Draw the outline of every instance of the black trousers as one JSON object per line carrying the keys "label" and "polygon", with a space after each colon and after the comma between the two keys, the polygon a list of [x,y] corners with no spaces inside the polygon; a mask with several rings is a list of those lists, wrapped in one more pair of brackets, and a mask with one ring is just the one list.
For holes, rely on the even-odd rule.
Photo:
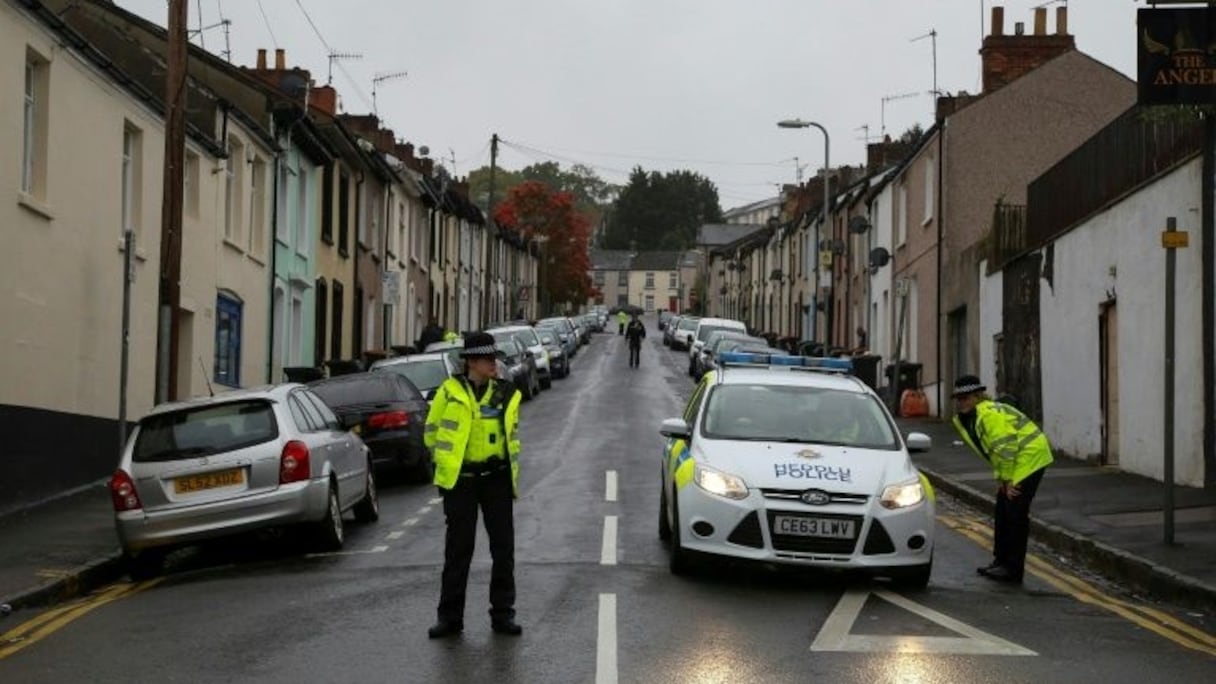
{"label": "black trousers", "polygon": [[484,517],[484,524],[489,540],[492,563],[490,586],[490,615],[492,620],[511,619],[515,616],[513,497],[510,469],[504,468],[490,474],[475,476],[460,476],[452,490],[443,491],[443,507],[446,520],[445,557],[438,614],[439,621],[462,623],[470,566],[474,551],[479,507]]}
{"label": "black trousers", "polygon": [[994,518],[994,562],[1007,568],[1019,577],[1023,575],[1029,535],[1029,522],[1030,506],[1046,469],[1046,467],[1035,472],[1017,485],[1020,494],[1012,499],[998,493],[996,500]]}
{"label": "black trousers", "polygon": [[624,334],[625,324],[623,323],[619,323],[618,326],[618,335],[622,335]]}
{"label": "black trousers", "polygon": [[629,342],[629,353],[630,357],[629,364],[632,367],[637,367],[640,362],[640,343]]}

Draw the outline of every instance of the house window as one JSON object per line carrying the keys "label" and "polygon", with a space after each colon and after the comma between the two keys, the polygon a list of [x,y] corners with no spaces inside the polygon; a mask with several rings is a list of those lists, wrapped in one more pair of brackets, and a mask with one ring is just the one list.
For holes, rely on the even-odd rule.
{"label": "house window", "polygon": [[290,220],[288,215],[289,197],[288,197],[290,178],[293,172],[289,167],[284,164],[280,167],[277,182],[277,200],[275,230],[275,238],[280,243],[288,245]]}
{"label": "house window", "polygon": [[253,161],[251,176],[250,231],[248,246],[250,252],[256,255],[260,254],[263,249],[266,212],[265,202],[266,162],[259,157]]}
{"label": "house window", "polygon": [[343,349],[342,338],[344,307],[344,289],[341,282],[334,280],[332,287],[332,317],[330,327],[330,348],[331,358],[336,359],[342,358]]}
{"label": "house window", "polygon": [[647,272],[645,275],[645,289],[654,289],[655,275],[653,272]]}
{"label": "house window", "polygon": [[618,271],[618,287],[628,287],[628,271]]}
{"label": "house window", "polygon": [[925,167],[924,178],[924,194],[923,225],[927,225],[933,218],[935,190],[935,162],[934,158],[930,156],[925,158],[924,167]]}
{"label": "house window", "polygon": [[225,239],[236,244],[240,244],[240,223],[242,215],[242,196],[244,153],[244,146],[238,142],[230,142],[228,146],[228,157],[226,161],[225,192]]}
{"label": "house window", "polygon": [[348,175],[344,171],[339,174],[338,231],[338,250],[340,255],[349,256],[349,240],[350,236],[349,225],[350,196]]}
{"label": "house window", "polygon": [[329,245],[333,245],[333,193],[334,175],[332,162],[324,167],[321,192],[322,198],[321,239]]}
{"label": "house window", "polygon": [[617,306],[623,307],[628,305],[628,298],[627,294],[618,294],[617,301]]}
{"label": "house window", "polygon": [[294,218],[295,224],[295,233],[294,242],[297,253],[305,256],[309,254],[309,227],[310,217],[308,200],[311,196],[309,189],[309,172],[302,163],[297,169],[297,210]]}
{"label": "house window", "polygon": [[902,246],[906,243],[907,225],[908,202],[906,185],[901,183],[898,192],[898,200],[895,205],[894,209],[896,213],[896,225],[897,229],[896,236],[896,246]]}
{"label": "house window", "polygon": [[185,213],[190,216],[197,217],[199,211],[200,159],[198,155],[188,151],[185,156],[184,177],[184,187],[183,200]]}
{"label": "house window", "polygon": [[39,198],[45,198],[45,188],[48,130],[48,109],[47,104],[49,65],[47,60],[31,50],[27,49],[24,73],[23,136],[21,188],[23,194]]}
{"label": "house window", "polygon": [[122,231],[130,230],[134,235],[139,236],[140,221],[142,154],[142,136],[139,130],[128,124],[123,129],[122,174],[121,178],[122,188]]}
{"label": "house window", "polygon": [[603,271],[597,271],[599,270],[593,272],[594,283],[596,287],[603,287],[605,283],[605,275]]}
{"label": "house window", "polygon": [[328,300],[328,286],[323,277],[316,281],[315,315],[314,336],[314,365],[320,367],[326,359],[326,322],[329,309]]}
{"label": "house window", "polygon": [[644,307],[646,311],[654,311],[654,295],[646,295],[645,298],[645,307]]}
{"label": "house window", "polygon": [[677,289],[677,273],[673,271],[674,272],[669,272],[668,283],[668,289]]}
{"label": "house window", "polygon": [[215,382],[231,387],[240,387],[240,353],[243,303],[233,294],[221,293],[217,296],[216,313],[216,326],[214,376]]}

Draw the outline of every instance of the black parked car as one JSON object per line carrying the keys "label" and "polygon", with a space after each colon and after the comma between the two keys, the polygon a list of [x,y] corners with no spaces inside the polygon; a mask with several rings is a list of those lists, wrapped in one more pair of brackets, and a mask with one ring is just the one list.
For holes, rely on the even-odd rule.
{"label": "black parked car", "polygon": [[541,392],[540,386],[539,373],[536,367],[534,354],[522,347],[510,332],[497,332],[492,334],[496,340],[495,347],[501,361],[505,367],[505,379],[512,381],[520,391],[524,399],[529,400]]}
{"label": "black parked car", "polygon": [[433,462],[423,440],[423,436],[429,405],[417,388],[406,378],[395,373],[376,372],[351,374],[314,382],[309,386],[335,413],[344,426],[357,431],[371,451],[374,465],[378,468],[393,466],[403,468],[417,481],[429,481],[433,474]]}

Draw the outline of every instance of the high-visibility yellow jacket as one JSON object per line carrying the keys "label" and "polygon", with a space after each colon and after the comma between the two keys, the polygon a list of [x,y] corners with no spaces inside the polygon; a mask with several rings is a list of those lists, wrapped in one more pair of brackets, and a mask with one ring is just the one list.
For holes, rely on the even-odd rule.
{"label": "high-visibility yellow jacket", "polygon": [[451,330],[447,330],[444,334],[444,338],[443,338],[445,342],[454,342],[458,340],[460,336],[456,332]]}
{"label": "high-visibility yellow jacket", "polygon": [[628,322],[629,318],[628,314],[623,310],[618,312],[617,317],[618,323],[622,325],[626,324]]}
{"label": "high-visibility yellow jacket", "polygon": [[492,378],[481,400],[476,399],[471,388],[463,377],[452,377],[444,381],[432,400],[425,427],[424,442],[433,455],[435,466],[434,484],[443,489],[452,489],[459,479],[462,463],[483,463],[495,457],[509,462],[514,494],[518,495],[518,457],[521,447],[518,435],[521,394],[509,384]]}
{"label": "high-visibility yellow jacket", "polygon": [[1036,424],[1017,409],[1008,405],[986,399],[975,405],[976,416],[975,431],[981,444],[976,445],[958,415],[953,418],[953,423],[965,443],[981,456],[989,461],[996,480],[1017,484],[1035,472],[1052,464],[1053,458],[1049,443],[1045,435]]}

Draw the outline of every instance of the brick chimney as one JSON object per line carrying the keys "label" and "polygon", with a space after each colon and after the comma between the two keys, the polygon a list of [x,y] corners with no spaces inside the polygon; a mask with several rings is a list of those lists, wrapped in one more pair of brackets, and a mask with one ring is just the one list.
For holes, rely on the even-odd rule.
{"label": "brick chimney", "polygon": [[311,108],[327,114],[332,117],[337,115],[337,91],[332,87],[327,85],[313,88],[310,93],[309,104]]}
{"label": "brick chimney", "polygon": [[1060,55],[1075,49],[1075,38],[1067,32],[1067,7],[1056,8],[1056,31],[1053,35],[1047,32],[1047,8],[1036,8],[1034,16],[1034,35],[1024,35],[1021,22],[1017,22],[1013,36],[1004,33],[1004,7],[992,7],[990,35],[984,39],[980,52],[982,60],[983,94],[991,93]]}
{"label": "brick chimney", "polygon": [[913,149],[913,144],[892,140],[889,134],[880,143],[867,143],[867,172],[876,172],[902,161]]}
{"label": "brick chimney", "polygon": [[265,71],[267,68],[267,49],[258,49],[257,52],[256,69],[259,71]]}

